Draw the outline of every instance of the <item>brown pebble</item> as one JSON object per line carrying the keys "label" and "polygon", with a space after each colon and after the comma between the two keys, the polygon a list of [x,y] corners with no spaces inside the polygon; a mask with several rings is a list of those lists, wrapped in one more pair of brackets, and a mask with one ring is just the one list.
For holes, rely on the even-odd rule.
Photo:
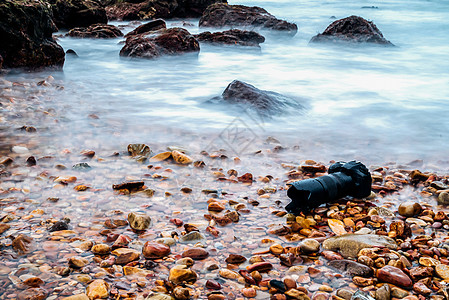
{"label": "brown pebble", "polygon": [[142,249],[142,252],[145,258],[152,259],[161,258],[167,256],[171,251],[169,246],[160,243],[147,241],[144,245]]}
{"label": "brown pebble", "polygon": [[201,260],[207,258],[209,255],[208,251],[202,248],[192,248],[187,250],[182,253],[182,257],[189,257],[195,260]]}
{"label": "brown pebble", "polygon": [[231,264],[239,264],[243,263],[247,260],[244,256],[237,254],[231,254],[225,259],[226,263]]}

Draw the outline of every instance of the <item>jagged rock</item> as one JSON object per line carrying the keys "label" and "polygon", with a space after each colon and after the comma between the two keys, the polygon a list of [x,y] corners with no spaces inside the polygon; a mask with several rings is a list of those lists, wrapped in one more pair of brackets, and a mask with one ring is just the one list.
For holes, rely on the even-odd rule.
{"label": "jagged rock", "polygon": [[207,7],[199,21],[199,27],[233,27],[238,26],[255,28],[253,27],[281,31],[291,35],[295,35],[298,29],[296,24],[281,20],[268,13],[266,10],[260,7],[251,7],[240,5],[230,5],[223,3],[217,3]]}
{"label": "jagged rock", "polygon": [[195,35],[198,41],[216,44],[235,45],[245,46],[260,47],[259,44],[264,42],[265,38],[261,35],[253,31],[247,31],[236,29],[235,29],[225,31],[221,32],[216,32],[212,33],[208,31]]}
{"label": "jagged rock", "polygon": [[339,42],[362,43],[371,43],[392,46],[394,45],[384,38],[380,31],[373,22],[368,21],[361,17],[355,16],[351,16],[346,18],[334,21],[326,28],[324,32],[313,37],[310,42],[314,43],[331,42],[335,43]]}
{"label": "jagged rock", "polygon": [[106,24],[108,20],[107,19],[106,11],[99,1],[95,0],[48,0],[52,7],[54,22],[58,28],[65,28],[69,29],[77,27],[85,27],[99,23]]}
{"label": "jagged rock", "polygon": [[21,254],[27,253],[31,248],[31,244],[33,240],[32,238],[24,234],[20,234],[15,238],[13,239],[12,244],[13,249],[18,253]]}
{"label": "jagged rock", "polygon": [[132,212],[128,214],[128,221],[131,228],[137,230],[145,230],[150,226],[151,222],[151,217],[143,213],[133,212]]}
{"label": "jagged rock", "polygon": [[138,57],[151,59],[165,55],[178,55],[191,52],[199,52],[200,49],[198,41],[187,30],[180,28],[171,28],[167,29],[162,29],[151,33],[151,35],[137,35],[128,37],[124,47],[120,50],[120,55],[126,57]]}
{"label": "jagged rock", "polygon": [[90,300],[91,299],[96,299],[107,298],[109,295],[109,284],[104,281],[105,280],[99,279],[95,279],[97,280],[92,281],[86,289],[86,293]]}
{"label": "jagged rock", "polygon": [[108,4],[106,8],[108,19],[113,20],[117,19],[122,20],[131,20],[165,18],[163,19],[172,18],[199,18],[209,5],[216,3],[224,2],[227,0],[147,0],[121,1],[113,0],[106,4]]}
{"label": "jagged rock", "polygon": [[70,30],[67,34],[68,36],[82,38],[114,38],[119,37],[124,35],[117,27],[113,25],[99,24],[95,24],[88,27],[77,27]]}
{"label": "jagged rock", "polygon": [[164,20],[162,19],[155,19],[157,20],[152,20],[144,24],[139,26],[130,32],[125,35],[126,38],[131,36],[145,33],[162,29],[166,29],[166,24]]}
{"label": "jagged rock", "polygon": [[0,2],[0,67],[7,68],[16,68],[37,69],[45,67],[63,68],[65,56],[63,48],[57,44],[52,35],[57,29],[51,18],[51,11],[42,3],[29,0],[16,1],[8,0],[4,0]]}
{"label": "jagged rock", "polygon": [[255,110],[259,113],[263,115],[278,113],[288,108],[300,109],[304,107],[295,100],[287,97],[275,92],[269,91],[261,90],[247,83],[235,80],[231,83],[230,83],[221,96],[209,100],[209,103],[222,103],[224,102],[232,104],[238,104],[249,107]]}

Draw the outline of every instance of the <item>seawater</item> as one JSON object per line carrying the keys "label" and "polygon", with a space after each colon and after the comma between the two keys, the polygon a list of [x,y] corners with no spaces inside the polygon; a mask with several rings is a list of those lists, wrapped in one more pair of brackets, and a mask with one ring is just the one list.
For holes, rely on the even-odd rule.
{"label": "seawater", "polygon": [[[297,24],[300,30],[293,38],[274,32],[262,32],[266,39],[260,50],[241,47],[222,47],[202,44],[199,56],[166,57],[158,60],[125,59],[118,57],[124,38],[105,40],[61,37],[57,40],[63,48],[76,50],[79,58],[67,57],[63,71],[30,74],[10,75],[10,79],[19,78],[37,79],[50,74],[63,83],[64,90],[55,94],[53,104],[56,110],[63,108],[64,117],[54,130],[48,133],[44,147],[106,147],[117,148],[131,142],[170,143],[201,150],[208,148],[230,148],[237,156],[254,151],[263,146],[268,136],[274,137],[291,150],[282,157],[287,161],[308,158],[325,161],[356,158],[373,164],[393,161],[404,163],[418,159],[447,169],[449,158],[449,108],[449,32],[449,1],[294,1],[290,0],[262,1],[243,0],[229,4],[259,5],[277,17]],[[257,115],[227,106],[206,106],[204,101],[221,94],[228,84],[236,79],[249,83],[261,89],[274,91],[298,99],[306,108],[260,119]],[[384,35],[396,47],[362,46],[310,45],[309,40],[335,20],[356,14],[374,22]],[[212,29],[198,28],[198,19],[167,21],[169,27],[181,26],[194,33]],[[98,120],[88,119],[88,114],[97,114]],[[129,25],[123,29],[125,33],[135,28]],[[115,25],[128,25],[124,22],[111,22]]]}

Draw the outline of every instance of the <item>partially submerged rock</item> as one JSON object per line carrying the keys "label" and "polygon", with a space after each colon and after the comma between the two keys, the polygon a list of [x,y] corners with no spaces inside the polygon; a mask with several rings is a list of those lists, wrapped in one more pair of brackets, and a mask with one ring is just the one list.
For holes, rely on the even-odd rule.
{"label": "partially submerged rock", "polygon": [[296,24],[281,20],[268,13],[265,9],[256,6],[251,7],[240,5],[229,5],[225,3],[217,3],[208,7],[204,12],[199,22],[199,27],[236,27],[236,26],[267,29],[285,32],[291,35],[295,35],[298,29]]}
{"label": "partially submerged rock", "polygon": [[54,21],[57,27],[61,29],[62,28],[86,27],[94,24],[101,23],[106,24],[108,20],[106,15],[106,11],[99,1],[95,0],[47,0],[51,5]]}
{"label": "partially submerged rock", "polygon": [[208,102],[215,103],[220,103],[224,102],[233,104],[237,104],[249,107],[264,115],[281,112],[288,108],[300,109],[304,107],[295,100],[275,92],[269,91],[261,90],[247,83],[235,80],[230,83],[221,96],[213,98]]}
{"label": "partially submerged rock", "polygon": [[142,34],[150,32],[159,30],[160,29],[166,29],[166,24],[164,20],[162,19],[155,19],[157,20],[152,20],[144,24],[139,26],[130,32],[125,35],[125,37],[129,37],[135,35]]}
{"label": "partially submerged rock", "polygon": [[200,17],[206,8],[213,3],[225,2],[225,0],[161,0],[163,1],[149,0],[121,1],[113,0],[108,3],[109,4],[106,8],[108,18],[111,20],[117,19],[122,20],[137,20],[161,18],[196,18]]}
{"label": "partially submerged rock", "polygon": [[99,24],[95,24],[88,27],[79,27],[71,29],[67,34],[68,36],[82,38],[114,38],[119,37],[124,35],[117,27],[113,25]]}
{"label": "partially submerged rock", "polygon": [[265,38],[261,35],[253,31],[246,31],[237,29],[234,29],[221,32],[216,32],[212,33],[208,31],[195,35],[198,41],[216,44],[233,45],[246,46],[259,47],[259,44],[264,42]]}
{"label": "partially submerged rock", "polygon": [[397,249],[396,242],[391,238],[384,236],[373,234],[348,234],[344,235],[327,238],[323,243],[323,247],[327,250],[338,251],[345,257],[356,257],[360,250],[364,248],[368,248],[377,247],[393,249],[393,250]]}
{"label": "partially submerged rock", "polygon": [[125,45],[120,51],[120,55],[126,57],[137,57],[151,59],[166,55],[178,55],[186,53],[192,53],[199,52],[200,49],[198,41],[187,30],[180,28],[170,28],[168,29],[163,29],[153,32],[148,35],[136,35],[127,38]]}
{"label": "partially submerged rock", "polygon": [[19,1],[4,0],[0,2],[0,35],[1,39],[0,48],[0,67],[9,68],[18,68],[37,69],[45,67],[51,67],[62,68],[64,63],[65,55],[63,48],[53,39],[52,35],[57,29],[51,18],[51,11],[44,5],[39,2],[35,2],[27,0]]}
{"label": "partially submerged rock", "polygon": [[313,43],[318,43],[329,42],[336,43],[340,42],[347,43],[371,43],[383,45],[394,46],[391,42],[385,39],[380,31],[373,22],[368,21],[361,17],[355,16],[351,16],[346,18],[334,21],[326,28],[324,32],[313,37],[310,42]]}

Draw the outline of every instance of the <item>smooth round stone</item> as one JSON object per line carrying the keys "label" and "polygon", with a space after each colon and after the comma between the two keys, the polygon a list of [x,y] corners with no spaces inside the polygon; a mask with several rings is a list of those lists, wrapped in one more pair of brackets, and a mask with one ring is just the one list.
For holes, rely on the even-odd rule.
{"label": "smooth round stone", "polygon": [[383,267],[377,271],[377,278],[381,281],[402,287],[407,288],[409,288],[413,285],[412,281],[403,271],[398,268],[391,266],[388,265]]}
{"label": "smooth round stone", "polygon": [[432,229],[433,228],[437,229],[442,227],[443,226],[442,223],[438,222],[434,222],[432,225]]}
{"label": "smooth round stone", "polygon": [[398,208],[398,212],[401,216],[408,217],[412,217],[417,215],[421,213],[422,211],[422,206],[418,203],[410,201],[408,201],[400,204]]}
{"label": "smooth round stone", "polygon": [[304,253],[314,253],[319,251],[320,247],[320,243],[314,239],[304,239],[300,244],[300,250]]}
{"label": "smooth round stone", "polygon": [[91,250],[93,253],[101,255],[109,254],[111,251],[111,247],[109,245],[105,244],[97,244],[93,246]]}
{"label": "smooth round stone", "polygon": [[449,203],[449,193],[447,192],[441,192],[438,197],[437,200],[438,204],[443,205],[448,205]]}

